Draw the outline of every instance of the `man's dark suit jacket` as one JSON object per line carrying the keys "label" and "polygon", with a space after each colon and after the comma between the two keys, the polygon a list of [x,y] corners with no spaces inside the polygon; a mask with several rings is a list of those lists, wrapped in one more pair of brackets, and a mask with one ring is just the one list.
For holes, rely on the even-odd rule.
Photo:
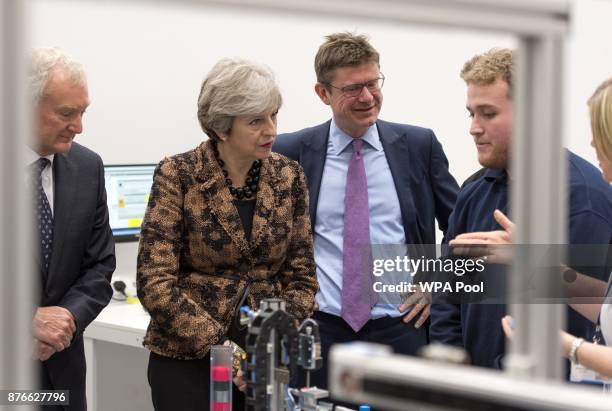
{"label": "man's dark suit jacket", "polygon": [[[435,219],[437,219],[441,230],[446,233],[449,216],[454,206],[459,187],[448,171],[448,162],[441,145],[431,130],[414,126],[394,123],[378,120],[376,124],[381,142],[386,156],[398,196],[401,213],[409,254],[414,257],[425,255],[429,257],[435,256]],[[293,133],[279,135],[274,145],[273,150],[299,162],[302,166],[307,177],[310,194],[310,214],[313,233],[316,220],[316,214],[321,182],[326,158],[331,120],[323,124]],[[406,327],[406,332],[412,334],[410,347],[405,347],[405,353],[416,353],[420,347],[428,341],[427,325],[418,329]],[[330,195],[339,195],[344,193],[324,193]]]}
{"label": "man's dark suit jacket", "polygon": [[69,310],[76,320],[77,331],[70,346],[63,351],[53,354],[43,365],[54,389],[70,389],[70,410],[82,410],[86,409],[85,392],[85,379],[86,369],[83,339],[83,331],[109,302],[112,295],[110,280],[116,264],[114,242],[110,228],[104,181],[104,171],[101,158],[94,152],[74,142],[68,154],[56,154],[53,163],[54,193],[54,231],[52,255],[47,276],[39,269],[42,285],[39,306],[60,306]]}
{"label": "man's dark suit jacket", "polygon": [[[441,230],[445,233],[448,226],[448,218],[454,206],[459,187],[448,170],[448,161],[441,146],[432,130],[419,127],[378,120],[376,124],[381,142],[389,165],[398,196],[407,244],[435,244],[435,219],[437,219]],[[305,171],[310,191],[310,211],[311,223],[314,230],[320,187],[326,158],[331,120],[320,125],[291,133],[278,135],[273,150],[299,162]]]}

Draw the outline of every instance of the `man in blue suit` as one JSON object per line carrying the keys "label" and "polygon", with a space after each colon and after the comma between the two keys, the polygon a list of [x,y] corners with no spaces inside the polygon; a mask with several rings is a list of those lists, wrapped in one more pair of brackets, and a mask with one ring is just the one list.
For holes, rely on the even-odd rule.
{"label": "man in blue suit", "polygon": [[83,331],[109,302],[112,295],[110,280],[115,267],[115,253],[107,206],[102,161],[98,155],[72,140],[83,131],[82,118],[89,103],[86,79],[81,65],[59,49],[37,49],[32,56],[30,87],[35,108],[36,120],[35,134],[28,151],[37,206],[35,223],[38,227],[39,241],[36,248],[39,258],[36,276],[40,282],[40,294],[32,323],[33,343],[32,356],[36,360],[41,379],[41,388],[47,390],[69,390],[69,406],[48,406],[44,409],[79,411],[86,410],[85,386],[86,368],[84,352]]}
{"label": "man in blue suit", "polygon": [[401,306],[377,302],[377,296],[372,296],[372,277],[371,244],[394,245],[416,244],[420,245],[435,244],[435,218],[444,232],[447,228],[447,221],[455,202],[458,186],[448,170],[448,162],[441,146],[432,130],[409,125],[386,122],[378,119],[383,99],[382,88],[385,79],[379,68],[379,55],[363,35],[338,33],[329,35],[319,49],[315,59],[316,80],[315,91],[323,103],[331,107],[333,118],[325,123],[293,133],[278,136],[273,149],[299,162],[303,167],[308,180],[310,193],[310,213],[315,242],[315,258],[320,289],[316,296],[317,310],[314,315],[320,326],[324,367],[312,375],[312,384],[327,388],[327,355],[332,344],[353,341],[367,341],[390,345],[397,353],[412,354],[428,342],[427,327],[421,327],[429,315],[429,303],[423,299]]}

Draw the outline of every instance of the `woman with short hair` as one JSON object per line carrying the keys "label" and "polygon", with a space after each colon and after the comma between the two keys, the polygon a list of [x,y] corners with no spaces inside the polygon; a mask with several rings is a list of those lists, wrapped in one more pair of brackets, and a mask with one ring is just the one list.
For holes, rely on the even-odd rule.
{"label": "woman with short hair", "polygon": [[[137,269],[138,297],[152,317],[143,343],[151,352],[147,371],[155,410],[207,410],[209,399],[209,348],[228,339],[243,339],[244,333],[229,333],[242,300],[256,310],[261,299],[276,297],[286,300],[288,312],[301,321],[311,315],[317,287],[305,176],[299,164],[271,151],[276,135],[276,116],[283,100],[270,70],[264,66],[238,59],[223,59],[214,66],[203,82],[198,100],[198,121],[209,139],[194,149],[162,160],[156,169],[147,211],[142,226]],[[243,390],[246,386],[240,377],[233,380]],[[233,341],[242,346],[245,341]]]}

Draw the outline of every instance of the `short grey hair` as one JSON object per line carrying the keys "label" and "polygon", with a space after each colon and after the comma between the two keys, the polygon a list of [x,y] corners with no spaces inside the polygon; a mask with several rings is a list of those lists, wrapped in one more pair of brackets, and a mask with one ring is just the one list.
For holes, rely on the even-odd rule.
{"label": "short grey hair", "polygon": [[82,65],[66,52],[58,48],[39,48],[32,51],[30,58],[29,86],[31,99],[36,103],[44,96],[51,73],[55,70],[60,70],[68,75],[70,79],[74,81],[75,84],[82,85],[86,84],[86,76]]}
{"label": "short grey hair", "polygon": [[213,140],[218,141],[219,137],[216,131],[226,134],[230,134],[234,117],[258,114],[279,109],[282,104],[282,97],[273,73],[270,68],[247,60],[232,58],[224,58],[215,64],[202,83],[198,103],[197,117],[203,131]]}

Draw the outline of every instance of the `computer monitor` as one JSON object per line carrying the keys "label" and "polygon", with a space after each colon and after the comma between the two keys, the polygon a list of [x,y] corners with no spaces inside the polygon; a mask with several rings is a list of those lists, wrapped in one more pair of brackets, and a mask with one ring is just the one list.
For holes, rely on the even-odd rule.
{"label": "computer monitor", "polygon": [[110,224],[115,240],[119,242],[128,241],[138,241],[141,225],[148,201],[153,179],[155,164],[131,164],[129,165],[105,165],[105,182]]}

